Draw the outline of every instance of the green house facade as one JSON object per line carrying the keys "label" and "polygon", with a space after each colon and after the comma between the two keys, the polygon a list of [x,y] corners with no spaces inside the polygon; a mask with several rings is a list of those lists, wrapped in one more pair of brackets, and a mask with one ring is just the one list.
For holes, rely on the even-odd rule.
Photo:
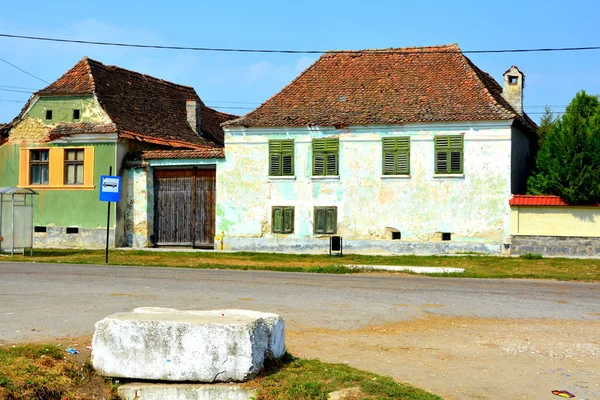
{"label": "green house facade", "polygon": [[[34,247],[102,248],[106,243],[107,203],[99,200],[100,176],[109,174],[122,176],[121,202],[111,204],[111,216],[109,224],[111,246],[133,245],[132,237],[142,237],[135,242],[141,246],[153,245],[152,219],[156,216],[153,203],[148,204],[148,192],[154,190],[152,168],[140,155],[150,158],[176,150],[192,151],[193,160],[187,165],[178,164],[180,169],[193,169],[192,164],[214,165],[222,155],[222,132],[218,124],[230,118],[205,106],[191,87],[178,85],[117,67],[105,65],[85,57],[56,81],[33,95],[16,118],[9,124],[0,128],[0,187],[17,187],[34,189],[40,194],[35,198],[34,219]],[[144,215],[136,215],[135,205],[145,204],[136,211],[143,210]],[[135,218],[147,220],[144,224],[131,224]],[[144,176],[142,182],[133,178]]]}

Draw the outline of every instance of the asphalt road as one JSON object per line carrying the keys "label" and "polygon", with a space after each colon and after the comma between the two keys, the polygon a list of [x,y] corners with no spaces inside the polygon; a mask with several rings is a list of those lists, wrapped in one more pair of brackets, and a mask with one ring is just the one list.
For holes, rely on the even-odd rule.
{"label": "asphalt road", "polygon": [[[291,329],[309,328],[354,329],[369,325],[410,319],[429,314],[464,317],[584,320],[598,320],[600,313],[600,284],[526,280],[491,280],[423,277],[394,275],[335,275],[248,271],[202,270],[164,268],[18,263],[0,263],[0,343],[22,342],[69,336],[90,335],[93,331],[95,322],[110,314],[144,306],[154,306],[190,309],[242,308],[277,313],[285,318],[287,327]],[[397,307],[398,303],[411,307]]]}

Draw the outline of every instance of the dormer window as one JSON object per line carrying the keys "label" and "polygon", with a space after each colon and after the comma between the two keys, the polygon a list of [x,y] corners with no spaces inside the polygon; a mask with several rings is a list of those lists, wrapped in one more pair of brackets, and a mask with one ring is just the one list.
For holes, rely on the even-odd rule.
{"label": "dormer window", "polygon": [[508,78],[508,83],[513,85],[518,83],[518,76],[509,75],[507,78]]}
{"label": "dormer window", "polygon": [[53,116],[53,114],[52,110],[46,110],[46,112],[45,119],[48,120],[52,120]]}
{"label": "dormer window", "polygon": [[73,120],[79,120],[80,118],[80,110],[78,109],[74,109],[73,112]]}

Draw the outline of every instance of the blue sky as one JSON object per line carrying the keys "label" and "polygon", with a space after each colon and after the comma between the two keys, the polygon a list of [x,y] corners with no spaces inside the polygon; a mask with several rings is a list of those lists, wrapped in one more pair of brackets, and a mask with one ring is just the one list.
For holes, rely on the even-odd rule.
{"label": "blue sky", "polygon": [[[0,33],[102,41],[204,47],[310,50],[391,48],[457,43],[464,50],[554,47],[600,46],[599,19],[600,5],[597,0],[564,2],[551,0],[507,2],[465,1],[434,1],[404,2],[399,0],[341,1],[314,0],[294,1],[283,0],[235,1],[155,1],[135,2],[106,0],[99,2],[67,1],[31,1],[26,3],[0,0]],[[193,87],[208,105],[226,112],[243,115],[277,92],[317,59],[319,55],[251,54],[135,49],[43,42],[0,38],[0,57],[51,83],[84,56]],[[514,64],[526,74],[525,109],[537,122],[546,103],[561,112],[578,90],[600,95],[600,50],[580,52],[525,53],[469,55],[473,62],[501,82],[503,72]],[[7,122],[17,115],[32,90],[42,89],[46,84],[0,61],[0,122]]]}

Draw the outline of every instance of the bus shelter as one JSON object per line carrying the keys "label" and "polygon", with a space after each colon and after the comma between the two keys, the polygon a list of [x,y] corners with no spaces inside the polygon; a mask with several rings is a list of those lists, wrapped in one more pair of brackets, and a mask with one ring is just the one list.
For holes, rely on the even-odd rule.
{"label": "bus shelter", "polygon": [[0,187],[0,252],[9,252],[14,256],[15,250],[20,251],[24,254],[26,249],[29,249],[31,256],[33,245],[33,196],[39,194],[35,191],[27,188]]}

